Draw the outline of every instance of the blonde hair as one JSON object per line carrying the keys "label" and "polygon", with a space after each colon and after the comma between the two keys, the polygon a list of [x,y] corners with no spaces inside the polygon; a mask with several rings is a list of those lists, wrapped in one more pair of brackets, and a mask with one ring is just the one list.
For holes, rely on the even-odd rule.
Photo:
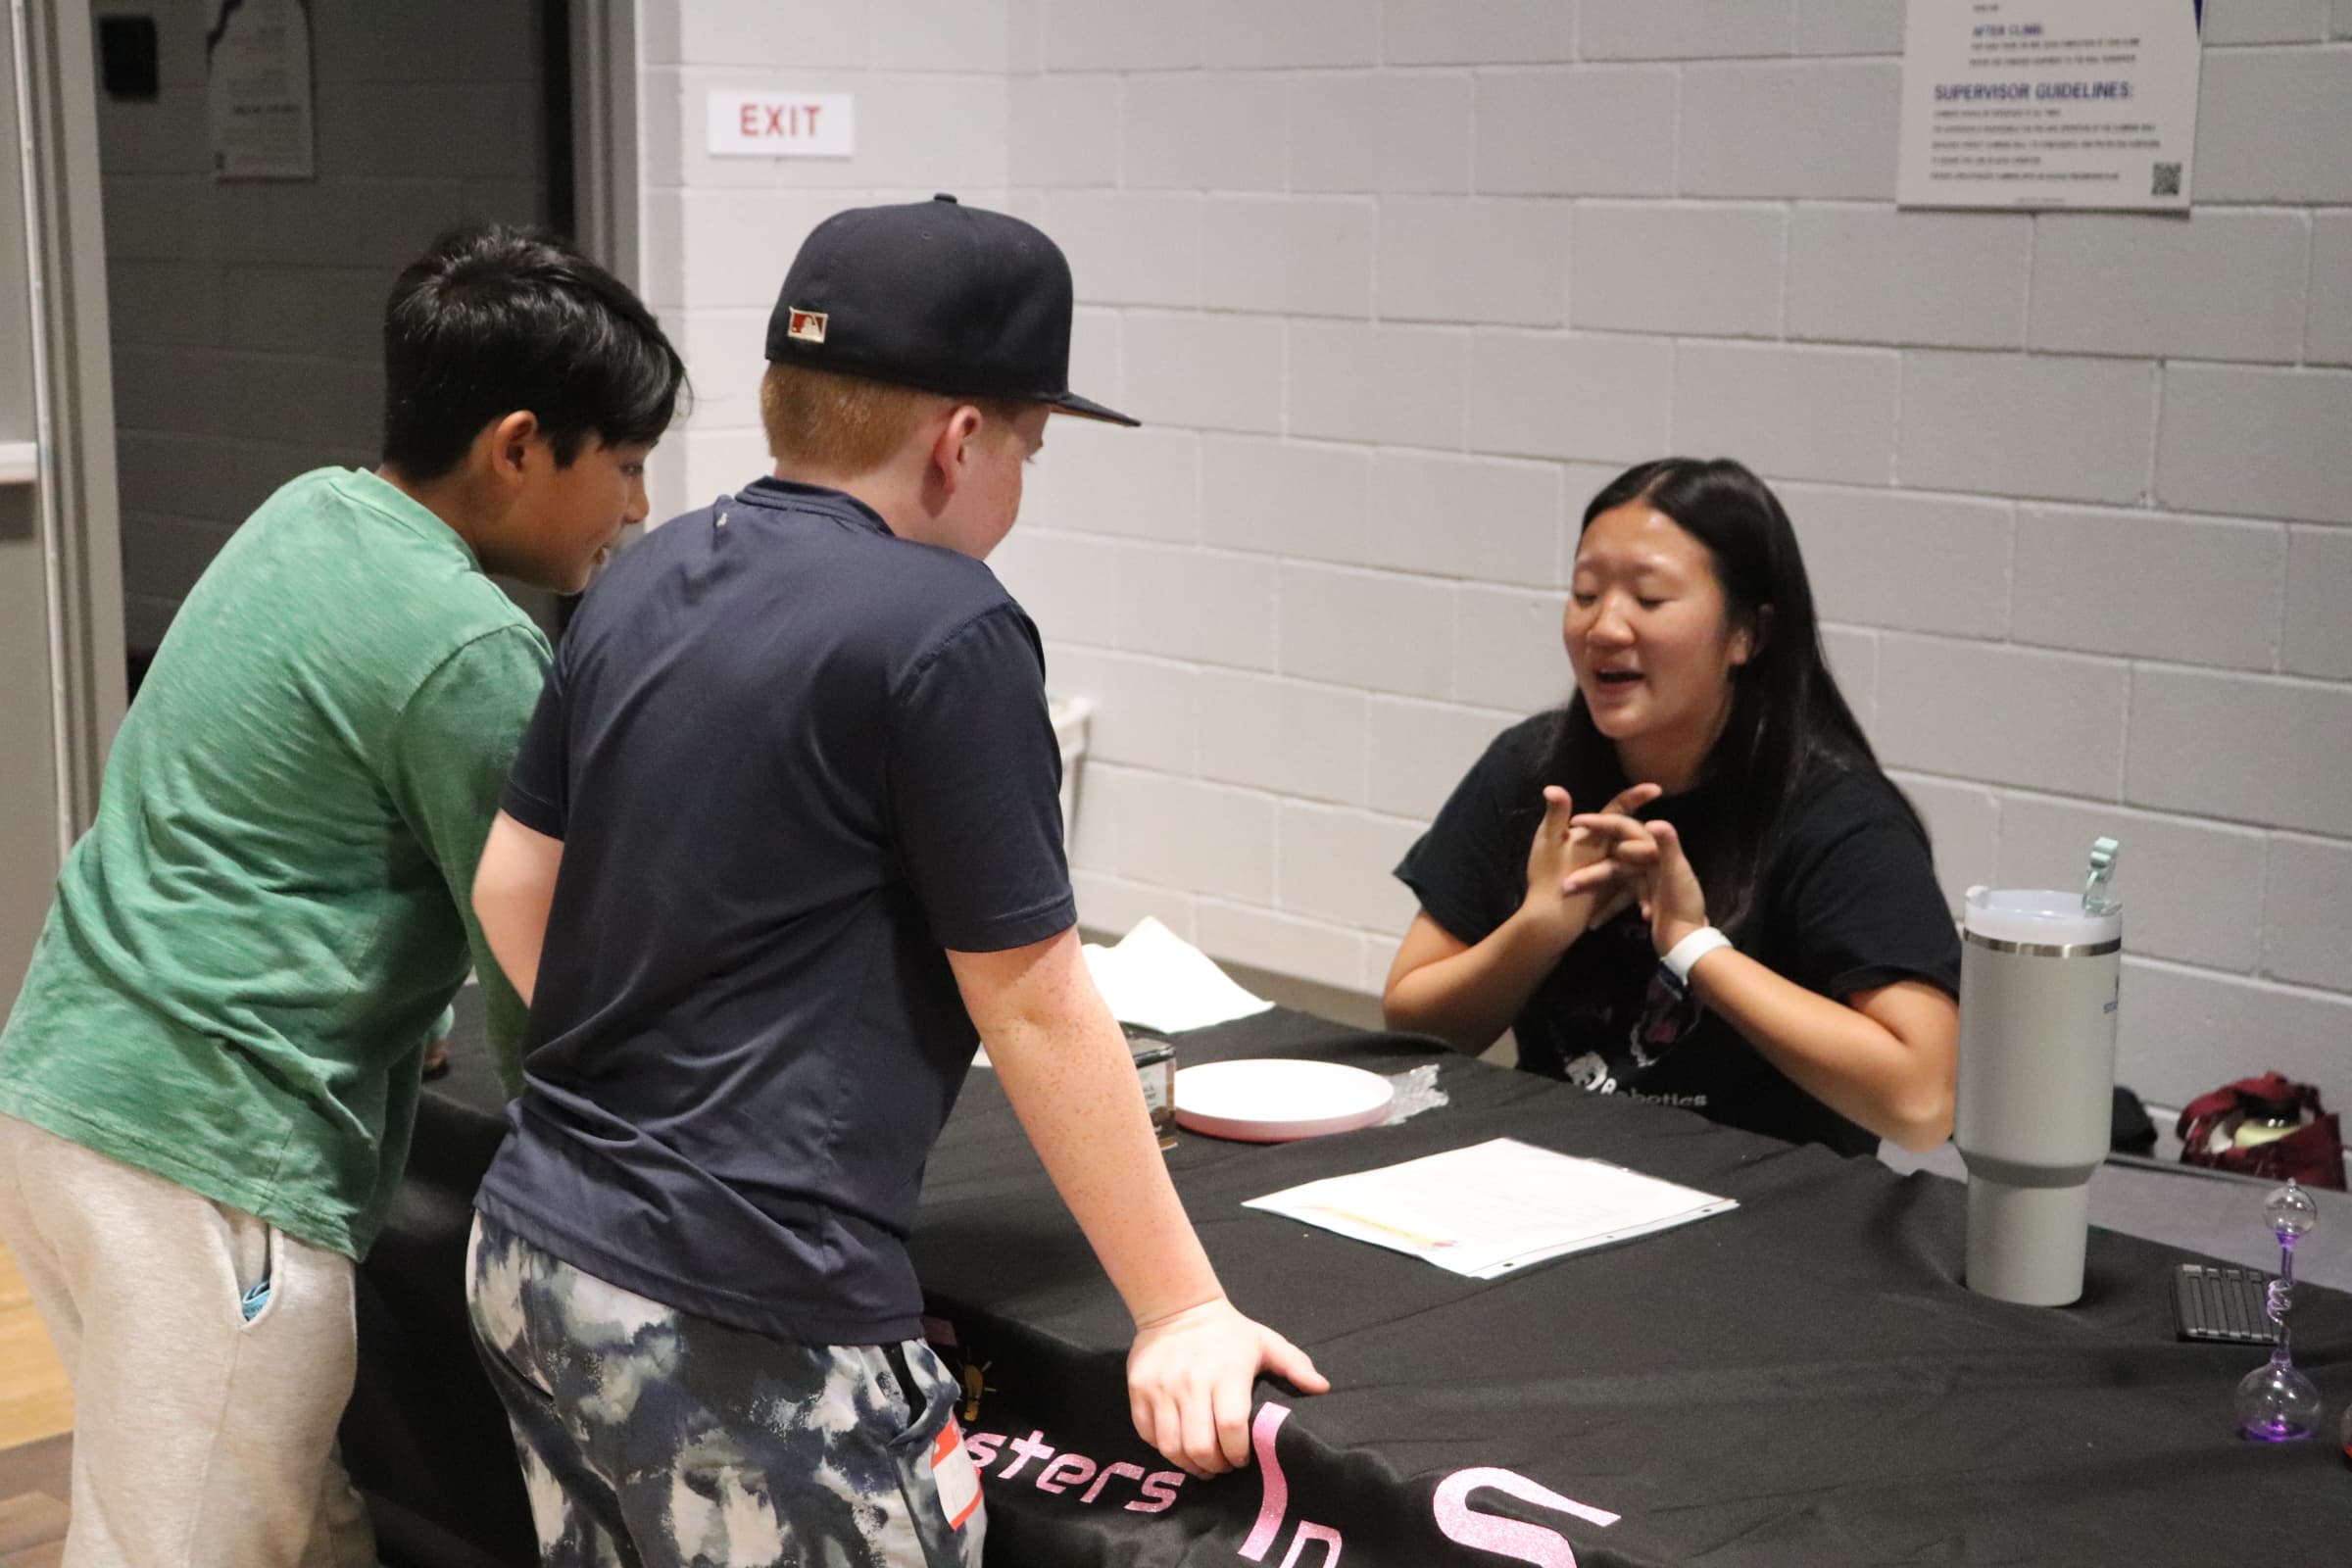
{"label": "blonde hair", "polygon": [[978,397],[963,399],[796,364],[770,363],[760,383],[760,412],[771,457],[847,477],[870,473],[895,458],[924,421],[943,409],[966,403],[978,408],[988,420],[1009,426],[1028,406],[1023,400]]}

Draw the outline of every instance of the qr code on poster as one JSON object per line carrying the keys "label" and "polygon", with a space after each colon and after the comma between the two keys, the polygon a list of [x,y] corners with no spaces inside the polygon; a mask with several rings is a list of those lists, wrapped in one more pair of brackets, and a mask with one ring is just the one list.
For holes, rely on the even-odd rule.
{"label": "qr code on poster", "polygon": [[2160,197],[2180,195],[2182,165],[2179,162],[2160,162],[2153,165],[2152,195]]}

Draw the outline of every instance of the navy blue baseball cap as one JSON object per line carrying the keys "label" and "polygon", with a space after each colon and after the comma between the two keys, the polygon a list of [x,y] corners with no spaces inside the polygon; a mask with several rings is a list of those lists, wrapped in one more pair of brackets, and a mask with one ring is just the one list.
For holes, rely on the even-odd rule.
{"label": "navy blue baseball cap", "polygon": [[806,238],[787,274],[767,330],[766,357],[772,363],[802,365],[960,398],[1000,398],[1036,402],[1055,411],[1131,426],[1140,421],[1068,390],[1068,358],[1073,303],[1072,273],[1060,249],[1036,226],[1010,216],[964,205],[944,193],[927,202],[848,210],[826,219]]}

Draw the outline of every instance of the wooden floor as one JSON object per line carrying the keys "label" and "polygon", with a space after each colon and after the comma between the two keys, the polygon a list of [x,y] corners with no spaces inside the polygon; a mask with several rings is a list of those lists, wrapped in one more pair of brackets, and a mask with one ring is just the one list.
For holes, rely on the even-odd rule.
{"label": "wooden floor", "polygon": [[[71,1389],[20,1273],[4,1249],[0,1247],[0,1450],[70,1432],[74,1423]],[[6,1558],[0,1555],[0,1568],[6,1568]]]}
{"label": "wooden floor", "polygon": [[70,1494],[68,1483],[74,1406],[68,1382],[14,1261],[0,1248],[0,1568],[55,1568],[62,1559]]}
{"label": "wooden floor", "polygon": [[0,1568],[56,1568],[62,1559],[69,1509],[68,1477],[71,1453],[71,1434],[63,1434],[0,1451]]}

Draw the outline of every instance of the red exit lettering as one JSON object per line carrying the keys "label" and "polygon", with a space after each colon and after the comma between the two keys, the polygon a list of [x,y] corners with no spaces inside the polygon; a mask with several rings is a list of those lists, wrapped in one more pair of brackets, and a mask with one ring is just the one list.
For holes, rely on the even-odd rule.
{"label": "red exit lettering", "polygon": [[823,105],[810,103],[744,103],[739,110],[738,129],[746,138],[770,138],[793,139],[815,136]]}

